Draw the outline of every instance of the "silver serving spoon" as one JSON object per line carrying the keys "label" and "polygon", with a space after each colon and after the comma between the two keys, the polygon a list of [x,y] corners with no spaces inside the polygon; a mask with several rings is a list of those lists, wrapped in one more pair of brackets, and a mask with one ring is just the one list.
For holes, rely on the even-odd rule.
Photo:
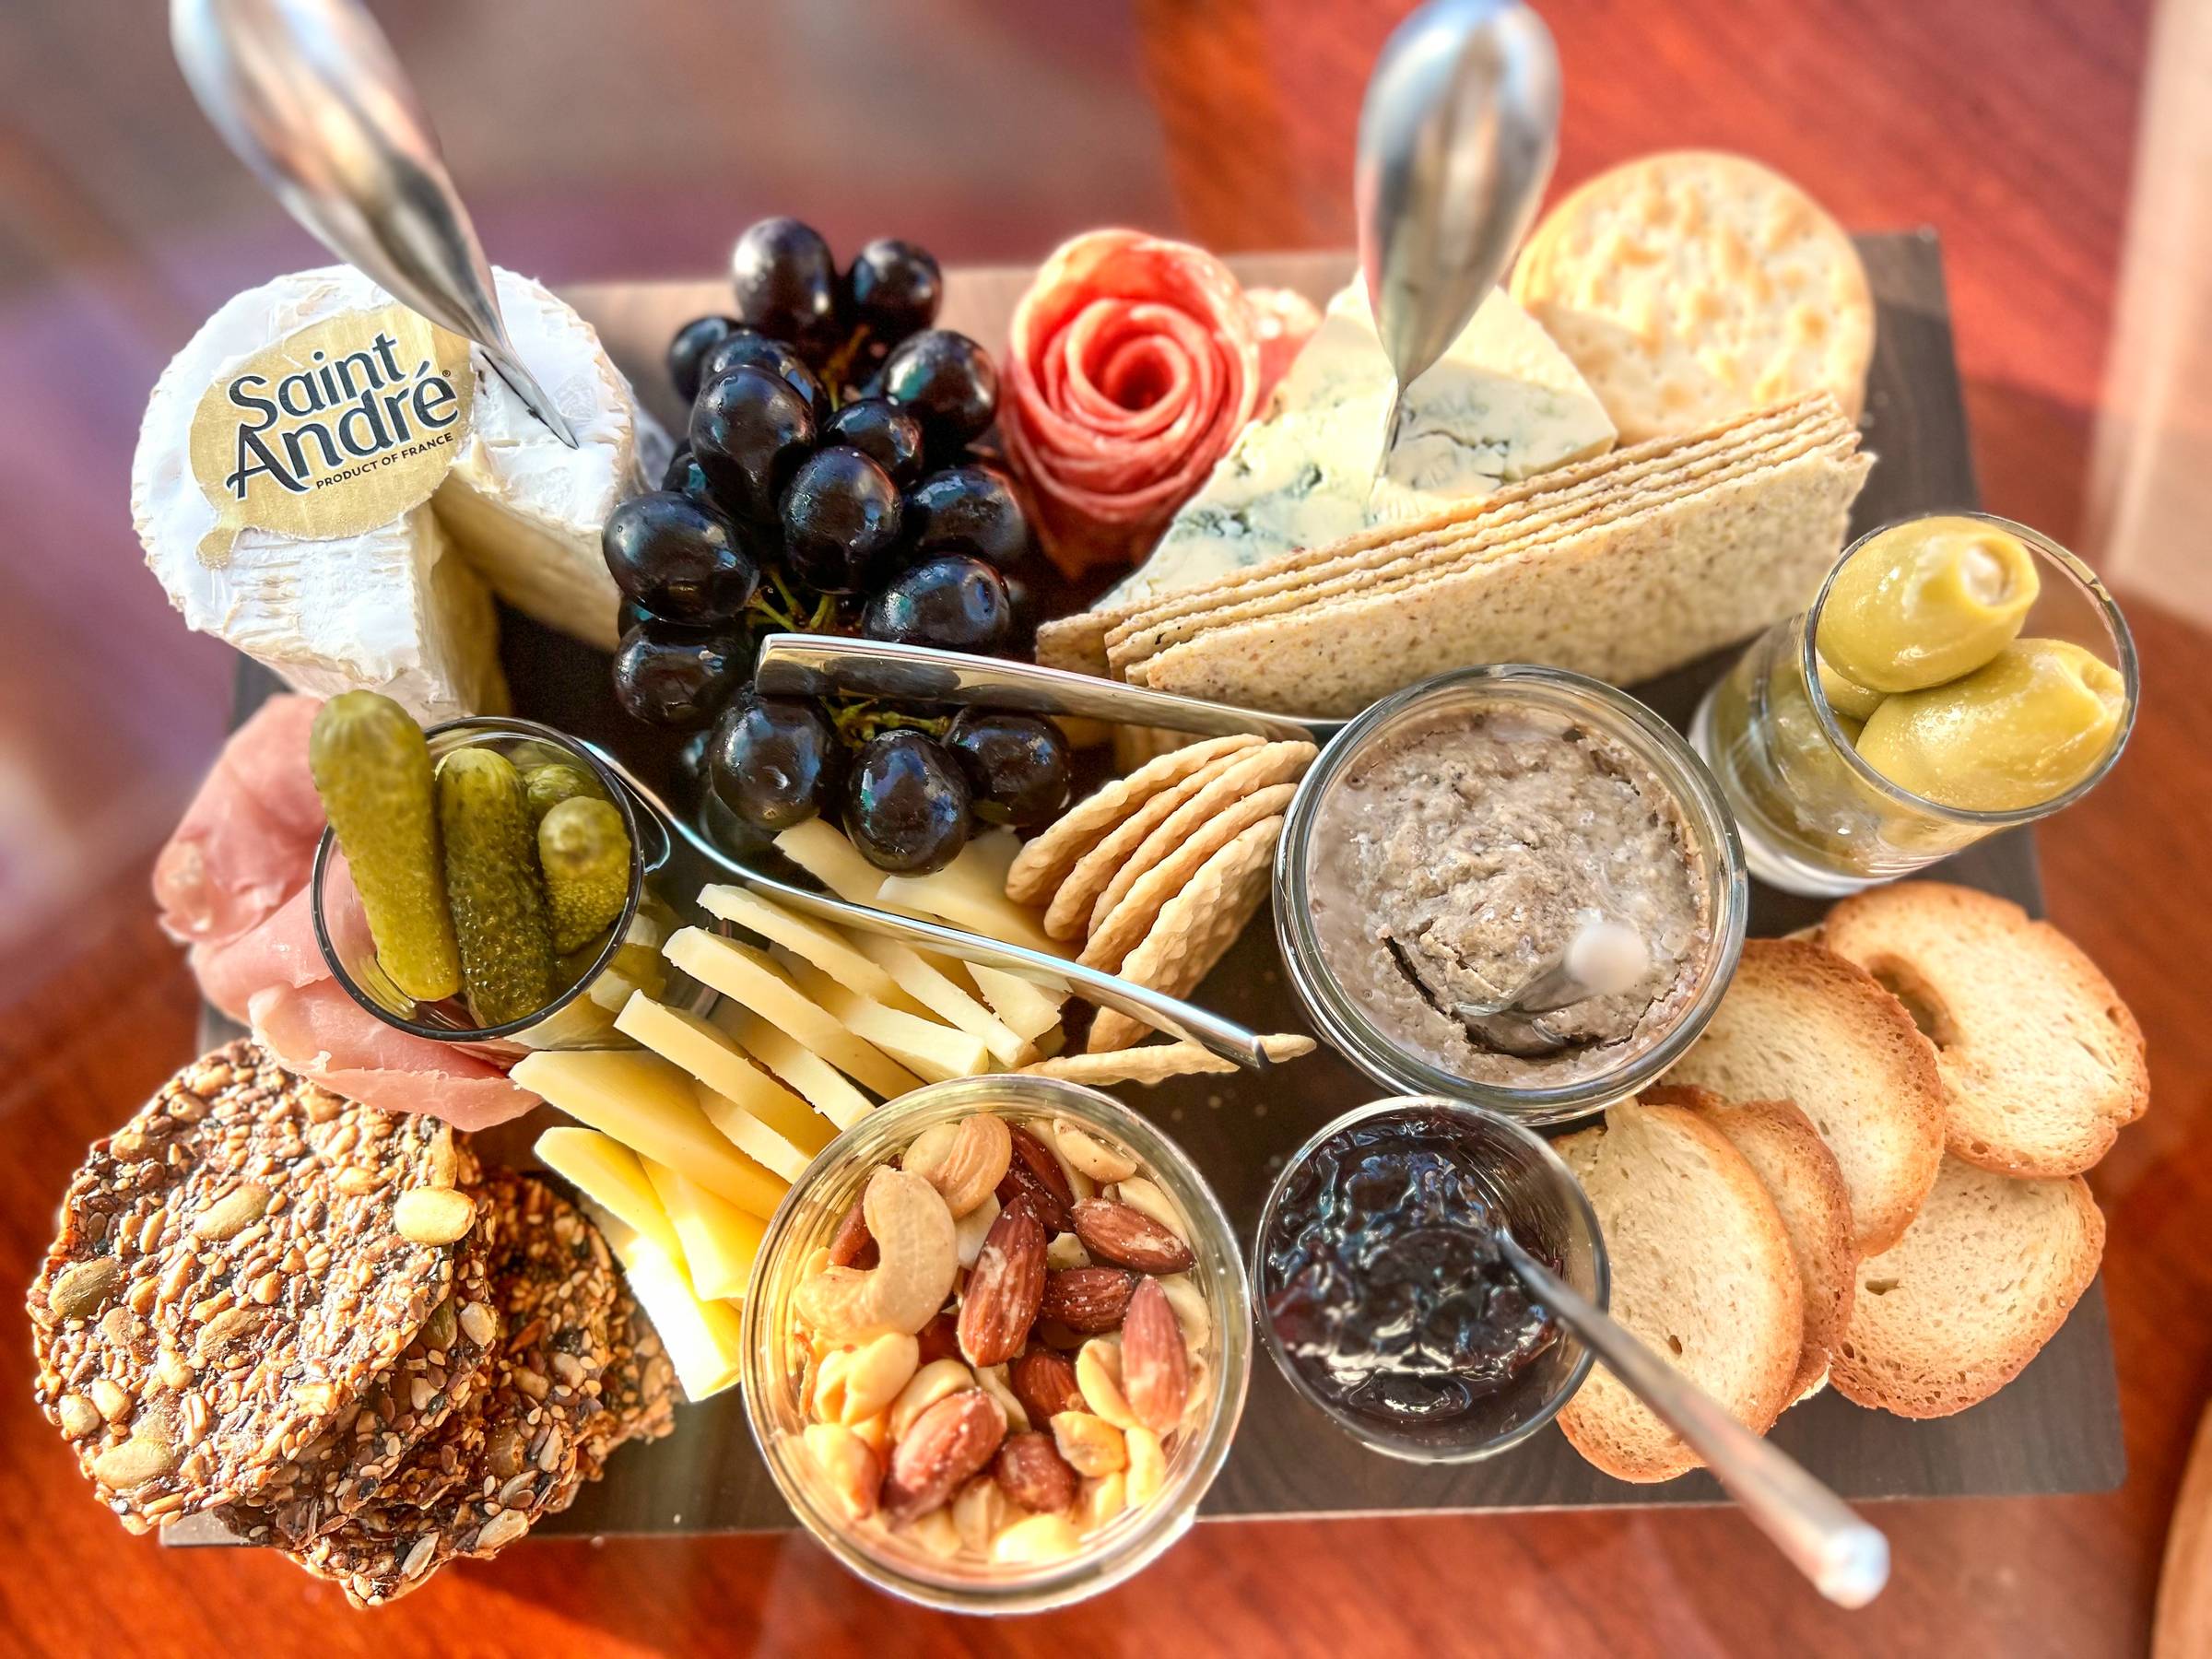
{"label": "silver serving spoon", "polygon": [[1614,1319],[1556,1277],[1500,1225],[1494,1234],[1505,1259],[1536,1300],[1575,1332],[1618,1379],[1694,1450],[1747,1515],[1829,1600],[1849,1609],[1865,1606],[1882,1590],[1888,1575],[1889,1553],[1887,1538],[1780,1448],[1751,1431]]}
{"label": "silver serving spoon", "polygon": [[1551,37],[1539,17],[1520,0],[1430,0],[1392,32],[1371,76],[1361,109],[1354,176],[1360,265],[1376,326],[1396,380],[1376,477],[1378,480],[1398,439],[1407,387],[1450,347],[1500,279],[1532,218],[1556,158],[1561,94],[1559,65]]}
{"label": "silver serving spoon", "polygon": [[199,103],[219,135],[299,221],[332,251],[429,321],[473,342],[535,417],[570,448],[579,447],[573,429],[517,356],[503,323],[489,266],[411,84],[373,18],[357,0],[171,0],[172,48]]}
{"label": "silver serving spoon", "polygon": [[1571,1007],[1594,997],[1621,994],[1639,983],[1650,967],[1649,946],[1641,934],[1614,919],[1600,916],[1584,923],[1560,949],[1541,965],[1511,994],[1490,1001],[1454,1000],[1447,1012],[1477,1031],[1481,1040],[1507,1053],[1536,1058],[1566,1046],[1570,1039],[1544,1024],[1539,1016]]}

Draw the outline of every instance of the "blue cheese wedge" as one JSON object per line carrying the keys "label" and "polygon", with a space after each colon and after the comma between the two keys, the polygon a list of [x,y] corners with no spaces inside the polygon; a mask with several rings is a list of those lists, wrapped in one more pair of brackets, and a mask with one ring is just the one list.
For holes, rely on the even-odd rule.
{"label": "blue cheese wedge", "polygon": [[1359,284],[1334,298],[1321,325],[1286,374],[1268,414],[1246,429],[1195,497],[1180,511],[1148,561],[1099,602],[1102,609],[1194,585],[1299,548],[1324,546],[1380,524],[1420,517],[1453,502],[1487,495],[1503,484],[1607,452],[1617,434],[1596,396],[1551,338],[1502,290],[1494,291],[1441,360],[1409,386],[1401,436],[1377,477],[1394,379]]}

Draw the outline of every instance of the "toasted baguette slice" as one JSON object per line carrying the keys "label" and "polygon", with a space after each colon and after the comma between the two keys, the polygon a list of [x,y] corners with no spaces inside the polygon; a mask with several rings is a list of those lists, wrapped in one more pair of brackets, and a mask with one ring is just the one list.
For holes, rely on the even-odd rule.
{"label": "toasted baguette slice", "polygon": [[2121,1127],[2140,1116],[2148,1105],[2148,1078],[2142,1031],[2108,980],[2069,939],[2006,899],[1940,882],[1909,882],[1870,890],[1837,904],[1823,925],[1822,943],[1862,967],[1896,994],[1936,1045],[1937,1068],[1947,1089],[1947,1150],[1967,1162],[2013,1175],[2053,1177],[2081,1172],[2104,1157]]}
{"label": "toasted baguette slice", "polygon": [[[1803,1311],[1797,1267],[1777,1207],[1747,1161],[1703,1115],[1684,1108],[1628,1104],[1608,1110],[1604,1128],[1583,1131],[1555,1144],[1583,1182],[1598,1218],[1611,1264],[1611,1313],[1755,1431],[1764,1433],[1791,1398],[1802,1340]],[[1697,1455],[1604,1367],[1597,1366],[1559,1417],[1574,1448],[1601,1470],[1625,1481],[1652,1482],[1670,1478],[1700,1465]]]}
{"label": "toasted baguette slice", "polygon": [[1815,1391],[1826,1375],[1831,1355],[1848,1323],[1859,1254],[1853,1237],[1848,1191],[1836,1159],[1809,1119],[1788,1100],[1732,1103],[1711,1091],[1684,1086],[1665,1085],[1644,1091],[1641,1103],[1680,1105],[1700,1111],[1724,1135],[1749,1163],[1774,1201],[1797,1263],[1804,1305],[1803,1340],[1791,1394],[1794,1402]]}
{"label": "toasted baguette slice", "polygon": [[1943,1147],[1944,1094],[1931,1045],[1896,999],[1857,967],[1816,944],[1788,940],[1751,940],[1744,947],[1738,971],[1709,1027],[1665,1080],[1711,1088],[1731,1101],[1790,1100],[1810,1119],[1836,1158],[1851,1194],[1855,1242],[1867,1254],[1886,1249],[1901,1237],[1935,1180]]}
{"label": "toasted baguette slice", "polygon": [[1831,1362],[1830,1379],[1839,1393],[1860,1404],[1913,1418],[1947,1417],[1986,1399],[2013,1379],[2055,1334],[2099,1269],[2105,1223],[2081,1177],[2019,1181],[1947,1158],[1920,1215],[1897,1247],[1861,1262],[1851,1323]]}

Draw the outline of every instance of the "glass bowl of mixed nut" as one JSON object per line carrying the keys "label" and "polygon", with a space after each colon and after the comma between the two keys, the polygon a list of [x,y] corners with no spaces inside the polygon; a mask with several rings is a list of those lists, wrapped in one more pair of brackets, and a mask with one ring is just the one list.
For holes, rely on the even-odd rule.
{"label": "glass bowl of mixed nut", "polygon": [[744,1314],[744,1387],[750,1423],[774,1479],[802,1523],[849,1567],[876,1586],[923,1604],[966,1612],[1022,1612],[1081,1600],[1132,1575],[1182,1535],[1223,1462],[1247,1394],[1251,1298],[1234,1234],[1217,1200],[1184,1155],[1146,1121],[1100,1091],[1053,1079],[993,1076],[922,1088],[870,1115],[827,1148],[788,1194],[766,1232]]}

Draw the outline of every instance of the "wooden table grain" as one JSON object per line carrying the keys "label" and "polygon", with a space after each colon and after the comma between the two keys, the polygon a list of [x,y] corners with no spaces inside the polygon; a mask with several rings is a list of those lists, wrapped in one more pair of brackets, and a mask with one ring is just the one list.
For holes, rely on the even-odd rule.
{"label": "wooden table grain", "polygon": [[[2105,1270],[2130,1473],[2109,1495],[1883,1504],[1898,1575],[1874,1608],[1848,1617],[1825,1606],[1724,1510],[1203,1525],[1137,1582],[1072,1612],[996,1626],[912,1613],[870,1594],[800,1537],[545,1543],[450,1573],[391,1611],[364,1617],[282,1562],[246,1552],[174,1552],[127,1537],[87,1496],[64,1449],[30,1408],[19,1369],[0,1371],[0,1653],[2141,1653],[2169,1513],[2212,1373],[2212,1039],[2197,988],[2211,953],[2212,800],[2212,639],[2126,594],[2145,662],[2145,708],[2132,751],[2106,785],[2041,837],[2050,913],[2107,967],[2150,1036],[2154,1106],[2090,1179],[2112,1226]],[[1850,224],[1936,223],[1947,242],[1977,468],[1991,507],[2074,535],[2110,299],[2143,35],[2142,7],[2088,0],[1866,6],[1847,0],[1678,0],[1663,6],[1551,3],[1570,86],[1561,182],[1657,145],[1708,142],[1751,150],[1808,182]],[[1137,0],[1141,68],[1162,125],[1183,231],[1223,247],[1329,246],[1346,237],[1345,173],[1359,76],[1400,5],[1389,0]],[[112,1127],[189,1052],[196,1010],[193,986],[152,922],[140,871],[84,910],[76,925],[91,943],[0,1027],[0,1283],[22,1284],[50,1233],[54,1201],[88,1139]],[[23,1320],[0,1320],[20,1357]],[[1038,246],[1076,225],[1036,227]]]}

